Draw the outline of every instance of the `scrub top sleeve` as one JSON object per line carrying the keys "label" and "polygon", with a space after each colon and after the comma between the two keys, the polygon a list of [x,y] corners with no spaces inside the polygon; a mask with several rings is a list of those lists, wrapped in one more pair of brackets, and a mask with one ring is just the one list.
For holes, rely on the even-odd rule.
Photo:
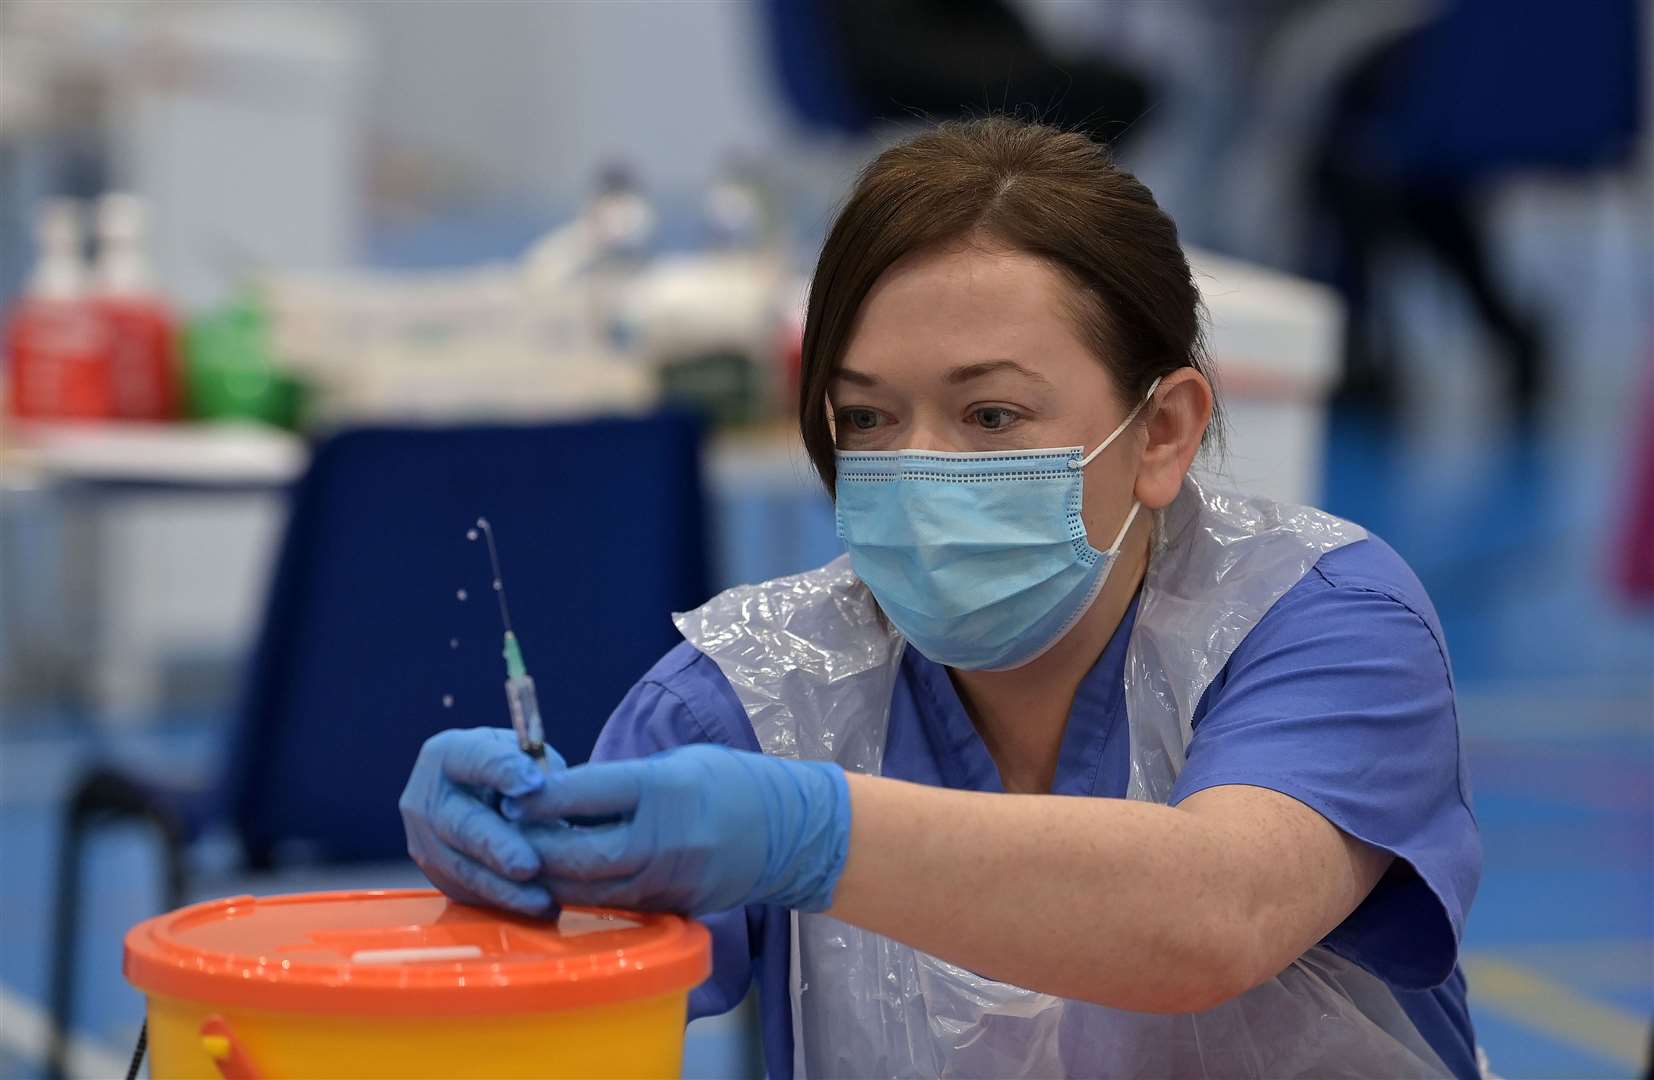
{"label": "scrub top sleeve", "polygon": [[1418,593],[1340,582],[1314,571],[1261,619],[1207,693],[1171,802],[1176,803],[1202,789],[1239,784],[1275,789],[1309,806],[1346,833],[1394,855],[1396,860],[1372,892],[1324,943],[1401,990],[1427,989],[1443,982],[1454,972],[1463,922],[1480,876],[1481,848],[1462,780],[1460,740],[1450,673],[1434,615]]}
{"label": "scrub top sleeve", "polygon": [[608,719],[594,746],[592,761],[634,758],[691,743],[714,743],[756,752],[760,749],[744,711],[727,680],[711,660],[685,641],[672,649],[632,687]]}
{"label": "scrub top sleeve", "polygon": [[[742,750],[759,749],[734,692],[713,663],[686,642],[674,648],[629,691],[604,726],[592,753],[592,761],[636,758],[691,743],[718,743]],[[766,909],[757,905],[701,917],[713,937],[713,974],[690,994],[689,1015],[690,1020],[727,1012],[743,1001],[754,977],[753,949],[762,939]],[[746,740],[739,738],[744,727]]]}

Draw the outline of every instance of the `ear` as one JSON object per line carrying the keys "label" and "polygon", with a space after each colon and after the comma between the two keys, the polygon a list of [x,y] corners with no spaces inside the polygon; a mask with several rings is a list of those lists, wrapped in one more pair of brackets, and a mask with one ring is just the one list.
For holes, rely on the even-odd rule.
{"label": "ear", "polygon": [[1212,389],[1204,376],[1193,367],[1183,367],[1163,378],[1152,399],[1145,407],[1147,435],[1133,494],[1146,507],[1152,510],[1163,509],[1174,501],[1198,451],[1212,414],[1214,401]]}

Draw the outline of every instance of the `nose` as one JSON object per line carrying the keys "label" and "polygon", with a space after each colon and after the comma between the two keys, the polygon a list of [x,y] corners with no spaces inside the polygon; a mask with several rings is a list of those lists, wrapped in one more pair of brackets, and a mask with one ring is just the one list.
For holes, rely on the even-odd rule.
{"label": "nose", "polygon": [[908,438],[902,448],[909,450],[943,452],[957,452],[970,449],[960,442],[957,432],[939,418],[929,417],[916,417],[911,425]]}

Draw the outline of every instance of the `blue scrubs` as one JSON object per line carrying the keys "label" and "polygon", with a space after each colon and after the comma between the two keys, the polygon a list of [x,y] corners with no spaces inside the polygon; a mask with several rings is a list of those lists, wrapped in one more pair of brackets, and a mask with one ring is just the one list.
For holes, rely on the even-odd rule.
{"label": "blue scrubs", "polygon": [[[1171,800],[1174,804],[1207,787],[1242,784],[1275,789],[1311,807],[1345,832],[1396,855],[1396,862],[1366,900],[1326,938],[1326,945],[1382,978],[1456,1077],[1478,1077],[1463,976],[1457,965],[1458,942],[1480,875],[1481,853],[1461,747],[1450,667],[1437,617],[1420,583],[1396,553],[1376,537],[1330,552],[1259,621],[1209,687],[1194,715],[1194,734]],[[598,742],[593,759],[629,758],[696,741],[758,751],[757,740],[733,691],[713,662],[685,642],[668,653],[633,689],[613,714]],[[961,790],[1002,791],[997,770],[944,669],[908,648],[894,689],[882,775]],[[729,1010],[758,980],[765,1056],[771,1075],[790,1076],[792,1056],[789,980],[789,917],[783,909],[755,906],[713,916],[714,974],[690,996],[692,1018]],[[1123,688],[1125,656],[1137,608],[1134,601],[1113,638],[1079,688],[1063,739],[1053,791],[1065,795],[1122,797],[1129,781],[1129,739]]]}

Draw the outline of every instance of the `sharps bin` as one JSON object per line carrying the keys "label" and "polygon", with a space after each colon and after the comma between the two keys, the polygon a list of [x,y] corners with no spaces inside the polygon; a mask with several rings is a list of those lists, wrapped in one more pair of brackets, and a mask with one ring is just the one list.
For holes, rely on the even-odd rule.
{"label": "sharps bin", "polygon": [[260,1078],[656,1077],[680,1074],[688,992],[710,973],[710,935],[701,925],[678,916],[567,908],[555,923],[454,904],[433,890],[402,890],[235,897],[191,906],[139,923],[125,938],[124,974],[147,998],[152,1075],[170,1078]]}

